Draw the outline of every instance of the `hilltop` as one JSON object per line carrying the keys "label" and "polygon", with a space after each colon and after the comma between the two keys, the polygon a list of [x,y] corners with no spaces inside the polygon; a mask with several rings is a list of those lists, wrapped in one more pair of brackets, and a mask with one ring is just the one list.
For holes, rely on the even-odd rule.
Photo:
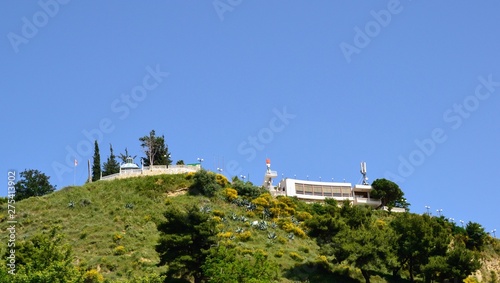
{"label": "hilltop", "polygon": [[[23,200],[16,204],[17,224],[16,237],[18,242],[29,239],[38,233],[57,227],[65,242],[71,245],[73,253],[72,262],[82,270],[95,270],[110,282],[126,282],[131,279],[164,272],[166,267],[158,267],[159,257],[154,248],[161,236],[156,226],[165,220],[163,214],[167,208],[174,206],[182,208],[195,204],[208,214],[217,224],[217,233],[220,243],[228,243],[242,255],[260,253],[274,266],[280,268],[279,282],[364,282],[361,271],[346,263],[332,264],[332,257],[326,257],[315,239],[305,234],[311,230],[304,223],[316,216],[315,211],[322,210],[321,206],[307,204],[295,199],[282,197],[275,204],[283,210],[259,210],[260,204],[270,206],[270,196],[260,196],[251,202],[239,203],[233,198],[228,200],[227,191],[219,191],[212,197],[187,194],[193,183],[192,174],[150,176],[89,183],[82,186],[71,186],[41,197],[34,197]],[[475,277],[488,283],[493,272],[499,270],[500,244],[490,239],[482,253],[485,263]],[[366,208],[364,213],[375,223],[383,226],[392,221],[395,215],[384,211],[376,211]],[[372,274],[372,282],[392,282],[392,278],[388,270]],[[3,204],[1,223],[2,232],[7,229],[6,210]],[[0,241],[1,253],[5,254],[8,234],[4,233]],[[276,213],[280,216],[266,215]],[[335,211],[340,215],[345,212]],[[226,179],[219,176],[218,180]]]}

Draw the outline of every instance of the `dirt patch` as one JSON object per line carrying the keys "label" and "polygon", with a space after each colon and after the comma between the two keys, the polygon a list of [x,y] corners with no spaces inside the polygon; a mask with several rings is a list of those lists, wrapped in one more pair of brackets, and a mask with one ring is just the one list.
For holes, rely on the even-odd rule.
{"label": "dirt patch", "polygon": [[168,192],[167,195],[169,197],[173,197],[186,194],[188,190],[188,188],[183,188],[170,192]]}

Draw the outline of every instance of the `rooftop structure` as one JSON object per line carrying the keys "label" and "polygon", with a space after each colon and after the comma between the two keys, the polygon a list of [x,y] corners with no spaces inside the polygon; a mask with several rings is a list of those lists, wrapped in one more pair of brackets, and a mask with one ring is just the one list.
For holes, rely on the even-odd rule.
{"label": "rooftop structure", "polygon": [[266,161],[266,172],[264,176],[264,181],[263,186],[268,189],[273,196],[283,195],[297,198],[308,202],[323,201],[328,198],[334,199],[339,202],[347,200],[354,205],[367,205],[376,208],[380,207],[381,203],[379,199],[372,198],[370,194],[373,189],[367,182],[366,171],[366,162],[361,163],[362,184],[353,185],[347,182],[328,182],[304,180],[288,178],[284,178],[279,182],[277,186],[273,186],[273,179],[277,176],[277,172],[271,170],[271,164],[269,158]]}

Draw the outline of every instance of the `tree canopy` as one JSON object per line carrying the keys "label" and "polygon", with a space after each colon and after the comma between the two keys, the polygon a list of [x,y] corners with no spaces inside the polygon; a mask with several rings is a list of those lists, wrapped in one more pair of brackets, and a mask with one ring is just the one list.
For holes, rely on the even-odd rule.
{"label": "tree canopy", "polygon": [[46,175],[38,170],[32,169],[27,169],[19,174],[21,179],[14,185],[16,192],[14,199],[17,201],[28,198],[34,196],[42,196],[51,193],[57,188],[49,182],[50,177]]}
{"label": "tree canopy", "polygon": [[211,220],[210,215],[201,211],[196,205],[193,205],[184,210],[177,207],[169,206],[164,214],[166,220],[158,225],[158,229],[160,233],[160,238],[156,248],[160,258],[159,265],[168,265],[167,276],[171,278],[192,276],[196,283],[202,282],[204,275],[202,266],[209,253],[211,246],[216,244],[215,233],[215,222]]}
{"label": "tree canopy", "polygon": [[409,205],[404,197],[404,193],[397,184],[389,180],[385,179],[376,179],[371,185],[373,189],[371,192],[371,196],[381,200],[381,206],[396,207],[408,208]]}
{"label": "tree canopy", "polygon": [[139,138],[139,140],[146,156],[144,160],[144,166],[155,165],[170,165],[172,161],[170,158],[170,154],[168,151],[168,146],[166,145],[164,136],[156,136],[155,130],[153,130],[147,135]]}
{"label": "tree canopy", "polygon": [[120,171],[120,165],[117,161],[113,151],[112,145],[110,143],[110,154],[107,159],[107,160],[103,165],[103,176],[107,176],[112,174],[119,173]]}

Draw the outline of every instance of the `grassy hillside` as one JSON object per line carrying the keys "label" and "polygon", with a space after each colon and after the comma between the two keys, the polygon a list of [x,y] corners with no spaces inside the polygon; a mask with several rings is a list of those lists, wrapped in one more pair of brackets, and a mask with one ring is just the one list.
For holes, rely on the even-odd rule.
{"label": "grassy hillside", "polygon": [[[219,239],[233,242],[234,247],[243,253],[252,253],[258,251],[265,253],[270,261],[279,266],[282,273],[282,282],[343,282],[362,282],[362,277],[358,270],[344,266],[330,266],[335,272],[324,272],[321,266],[328,266],[325,256],[321,258],[319,248],[315,241],[297,232],[285,231],[269,220],[266,229],[251,226],[252,222],[261,220],[260,214],[248,211],[243,207],[227,202],[221,194],[210,199],[202,196],[193,196],[185,194],[192,181],[184,175],[157,175],[159,176],[140,177],[110,181],[101,181],[74,187],[67,187],[46,196],[26,199],[16,204],[18,241],[27,238],[40,231],[46,231],[54,226],[58,226],[66,241],[71,244],[75,258],[74,263],[85,269],[97,269],[107,279],[118,282],[127,280],[134,276],[163,272],[162,268],[155,266],[159,260],[154,248],[159,236],[156,225],[161,221],[167,205],[187,206],[194,203],[206,209],[218,221]],[[477,277],[487,282],[491,276],[491,271],[499,268],[499,247],[497,241],[485,251],[486,259],[482,272]],[[2,233],[0,241],[1,254],[6,253],[7,233]],[[2,206],[1,228],[4,232],[6,228],[6,208]],[[380,276],[374,276],[372,282],[388,282]],[[376,217],[384,218],[391,217],[384,212],[379,212]]]}

